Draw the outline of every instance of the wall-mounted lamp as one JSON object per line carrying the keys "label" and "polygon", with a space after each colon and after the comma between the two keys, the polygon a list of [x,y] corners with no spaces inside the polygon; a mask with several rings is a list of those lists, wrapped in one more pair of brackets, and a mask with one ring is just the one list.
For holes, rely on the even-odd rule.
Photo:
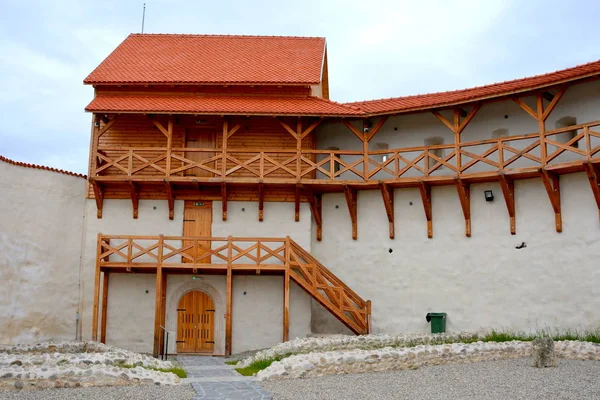
{"label": "wall-mounted lamp", "polygon": [[369,120],[365,120],[363,124],[363,131],[365,132],[369,132],[372,126],[371,122]]}
{"label": "wall-mounted lamp", "polygon": [[494,199],[493,191],[491,190],[485,190],[484,192],[485,200],[488,202],[492,202]]}
{"label": "wall-mounted lamp", "polygon": [[94,123],[95,128],[96,127],[99,127],[100,125],[99,121],[97,119]]}

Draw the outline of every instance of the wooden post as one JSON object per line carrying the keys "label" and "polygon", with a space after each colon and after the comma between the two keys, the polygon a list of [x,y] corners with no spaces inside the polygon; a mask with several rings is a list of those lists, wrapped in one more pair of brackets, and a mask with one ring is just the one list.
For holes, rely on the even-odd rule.
{"label": "wooden post", "polygon": [[361,130],[363,146],[363,179],[365,182],[369,180],[369,147],[368,134],[365,130],[365,121],[361,120],[362,129]]}
{"label": "wooden post", "polygon": [[162,267],[163,245],[163,235],[160,235],[159,240],[156,275],[155,294],[155,310],[154,333],[154,337],[153,356],[158,358],[160,347],[161,328],[162,310],[162,301],[163,295],[162,291],[163,285]]}
{"label": "wooden post", "polygon": [[227,162],[227,151],[228,129],[228,123],[227,119],[224,119],[223,123],[222,140],[222,153],[221,178],[225,179],[226,175],[227,167],[226,168]]}
{"label": "wooden post", "polygon": [[560,193],[560,183],[559,176],[551,173],[544,169],[540,169],[540,172],[543,183],[548,195],[555,214],[555,227],[557,232],[562,232],[561,200]]}
{"label": "wooden post", "polygon": [[290,253],[291,249],[290,238],[288,235],[285,239],[285,263],[284,282],[283,317],[283,334],[282,341],[285,342],[289,340],[289,304],[290,276],[289,272],[290,266]]}
{"label": "wooden post", "polygon": [[228,236],[228,260],[227,269],[226,298],[226,323],[225,346],[225,355],[229,357],[232,353],[232,292],[233,288],[232,265],[232,236]]}
{"label": "wooden post", "polygon": [[372,332],[371,319],[371,302],[372,301],[368,300],[366,302],[366,310],[367,316],[366,314],[367,324],[367,334],[369,334]]}
{"label": "wooden post", "polygon": [[427,220],[427,228],[428,238],[433,238],[432,219],[432,203],[431,190],[431,186],[422,181],[419,187],[422,200],[424,208],[425,215]]}
{"label": "wooden post", "polygon": [[[162,327],[166,327],[166,301],[167,279],[167,274],[163,272],[162,277],[162,291],[161,289],[162,296],[161,319],[160,323]],[[168,349],[164,347],[164,339],[165,333],[162,328],[160,331],[160,354],[168,354]]]}
{"label": "wooden post", "polygon": [[[588,178],[593,195],[599,212],[599,218],[600,216],[600,169],[589,161],[586,163],[584,165]],[[588,146],[588,150],[592,147]],[[589,141],[589,135],[588,138]]]}
{"label": "wooden post", "polygon": [[301,162],[302,150],[302,121],[300,117],[298,117],[296,135],[297,144],[296,147],[296,180],[299,182],[301,178],[301,170],[302,166]]}
{"label": "wooden post", "polygon": [[357,241],[357,190],[346,185],[345,190],[345,195],[351,220],[352,226],[352,239]]}
{"label": "wooden post", "polygon": [[386,213],[388,218],[389,226],[389,235],[390,239],[394,239],[395,235],[394,222],[394,189],[380,180],[379,184]]}
{"label": "wooden post", "polygon": [[547,149],[545,139],[545,122],[543,106],[543,97],[541,92],[536,95],[536,101],[537,115],[539,135],[540,141],[541,157],[541,166],[543,169],[546,165],[547,155]]}
{"label": "wooden post", "polygon": [[172,150],[173,128],[173,117],[169,115],[167,131],[168,132],[167,141],[167,147],[166,170],[166,176],[169,177],[171,176],[171,154]]}
{"label": "wooden post", "polygon": [[99,304],[100,296],[100,276],[101,272],[100,265],[100,260],[102,245],[102,234],[98,232],[97,241],[96,264],[94,292],[93,305],[92,328],[92,341],[97,341],[98,325]]}
{"label": "wooden post", "polygon": [[109,279],[109,272],[104,270],[103,275],[103,281],[102,302],[101,323],[101,327],[100,342],[106,344],[106,336],[107,314],[108,299]]}
{"label": "wooden post", "polygon": [[501,174],[499,180],[507,208],[510,220],[510,231],[512,235],[515,235],[516,233],[515,210],[514,181],[507,179],[504,174]]}
{"label": "wooden post", "polygon": [[471,237],[471,224],[470,201],[470,185],[459,178],[456,183],[457,190],[462,210],[464,215],[465,221],[465,234],[467,237]]}

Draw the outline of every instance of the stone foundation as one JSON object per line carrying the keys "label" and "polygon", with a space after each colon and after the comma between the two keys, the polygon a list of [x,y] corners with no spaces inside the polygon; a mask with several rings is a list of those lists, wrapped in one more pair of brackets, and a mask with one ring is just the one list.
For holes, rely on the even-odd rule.
{"label": "stone foundation", "polygon": [[[532,353],[531,342],[512,341],[499,343],[493,342],[477,342],[469,344],[459,343],[440,345],[421,345],[410,348],[395,348],[389,347],[373,350],[354,350],[304,354],[291,356],[273,364],[269,367],[259,372],[257,376],[260,380],[313,377],[351,373],[359,373],[413,369],[423,366],[430,366],[455,363],[466,363],[530,357]],[[593,343],[573,341],[555,342],[555,349],[557,357],[580,360],[600,360],[600,345]]]}
{"label": "stone foundation", "polygon": [[63,342],[61,343],[42,343],[31,345],[6,346],[0,349],[0,388],[5,389],[9,388],[22,389],[38,388],[108,386],[140,384],[170,385],[179,383],[180,379],[175,374],[156,371],[147,368],[169,369],[174,366],[171,362],[158,360],[149,356],[124,350],[94,342]]}

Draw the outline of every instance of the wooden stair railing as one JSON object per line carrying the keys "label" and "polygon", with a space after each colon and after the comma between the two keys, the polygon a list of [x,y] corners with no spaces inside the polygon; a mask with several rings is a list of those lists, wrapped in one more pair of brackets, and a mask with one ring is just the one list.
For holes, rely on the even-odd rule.
{"label": "wooden stair railing", "polygon": [[284,273],[289,300],[289,281],[293,280],[311,296],[357,335],[370,333],[371,302],[363,300],[340,279],[320,263],[310,254],[290,238],[220,237],[207,237],[108,235],[98,234],[98,244],[96,260],[96,305],[98,301],[100,272],[153,272],[170,273],[174,271],[192,273],[197,269],[209,270],[213,272],[228,273],[240,271],[270,271],[274,273]]}
{"label": "wooden stair railing", "polygon": [[331,313],[356,334],[366,334],[370,333],[371,302],[362,299],[341,280],[295,242],[289,239],[289,274],[291,279],[301,287]]}

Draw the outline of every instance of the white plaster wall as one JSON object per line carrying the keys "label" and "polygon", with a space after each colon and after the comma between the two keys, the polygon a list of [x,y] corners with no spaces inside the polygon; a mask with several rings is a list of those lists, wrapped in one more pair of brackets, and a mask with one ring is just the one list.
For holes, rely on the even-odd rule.
{"label": "white plaster wall", "polygon": [[[533,329],[547,327],[568,328],[595,327],[600,325],[600,294],[598,261],[600,254],[600,229],[597,210],[585,173],[560,176],[564,232],[556,233],[554,223],[554,214],[541,181],[536,179],[516,182],[516,235],[510,235],[509,220],[500,188],[497,184],[472,185],[472,238],[464,236],[464,220],[455,187],[433,187],[433,239],[427,239],[425,218],[419,192],[413,189],[399,189],[395,191],[395,205],[396,239],[389,239],[387,219],[379,191],[360,191],[358,196],[358,241],[351,240],[351,226],[342,194],[327,194],[323,196],[323,240],[312,244],[312,254],[365,299],[372,300],[372,320],[374,332],[429,331],[425,318],[427,312],[448,312],[448,331],[471,330],[490,328]],[[318,332],[346,331],[344,327],[318,307],[313,307],[313,331]],[[491,188],[496,196],[494,202],[485,202],[483,192]],[[514,248],[524,241],[528,247],[518,250]]]}
{"label": "white plaster wall", "polygon": [[20,167],[0,162],[0,283],[0,343],[10,344],[19,343],[30,343],[43,340],[74,340],[76,333],[76,316],[78,304],[78,289],[83,216],[86,181],[81,178],[44,170]]}
{"label": "white plaster wall", "polygon": [[[91,338],[91,321],[93,302],[95,259],[97,234],[142,235],[166,235],[181,236],[183,227],[183,201],[176,201],[174,221],[168,220],[167,201],[140,200],[139,219],[132,219],[131,201],[125,200],[105,200],[102,219],[97,219],[95,202],[89,199],[87,206],[88,221],[85,234],[84,272],[82,276],[83,314],[83,328],[84,338]],[[282,338],[283,304],[283,278],[279,276],[233,276],[233,352],[264,348],[280,343]],[[155,286],[155,274],[112,274],[110,278],[107,325],[107,343],[140,352],[151,352],[153,344]],[[221,202],[214,202],[212,235],[226,237],[230,235],[240,237],[282,237],[289,236],[310,251],[311,214],[308,205],[302,204],[299,222],[294,222],[294,203],[264,203],[264,222],[258,222],[257,202],[229,202],[228,207],[228,221],[221,221]],[[189,290],[201,290],[207,292],[215,303],[215,354],[224,354],[224,343],[226,287],[226,276],[197,275],[194,281],[190,275],[168,275],[166,303],[166,327],[170,334],[169,353],[176,353],[177,307],[180,298]],[[310,333],[311,308],[310,297],[293,283],[290,290],[290,338],[303,337]]]}
{"label": "white plaster wall", "polygon": [[[235,353],[247,350],[265,348],[281,342],[283,321],[283,278],[279,276],[234,276],[233,287],[233,327],[232,350]],[[312,218],[308,204],[301,203],[299,223],[294,221],[294,203],[284,202],[265,202],[263,223],[258,221],[258,202],[228,202],[228,220],[223,222],[221,217],[222,203],[216,200],[213,204],[213,219],[212,232],[213,236],[256,237],[270,237],[281,238],[289,236],[307,251],[311,252],[311,230]],[[304,337],[311,332],[311,298],[293,282],[290,286],[290,338]]]}
{"label": "white plaster wall", "polygon": [[[169,220],[168,206],[166,201],[152,200],[139,200],[139,219],[133,219],[131,200],[104,200],[102,219],[96,218],[96,205],[94,199],[87,199],[85,206],[86,222],[82,258],[83,262],[81,278],[82,337],[86,340],[91,340],[91,334],[95,272],[95,262],[98,233],[118,235],[163,235],[181,236],[183,228],[183,201],[175,201],[174,220]],[[136,275],[111,274],[110,279],[108,309],[107,338],[108,343],[136,351],[151,352],[153,338],[155,275],[134,274]],[[144,293],[147,288],[150,294]]]}
{"label": "white plaster wall", "polygon": [[[432,137],[441,137],[446,145],[452,145],[454,141],[453,133],[429,112],[391,117],[369,143],[369,151],[380,150],[379,144],[386,144],[392,149],[424,146],[425,139]],[[472,142],[491,139],[493,130],[507,129],[509,137],[539,132],[537,122],[512,100],[503,100],[484,104],[461,134],[461,142]],[[557,129],[556,121],[565,116],[575,117],[578,124],[600,120],[600,80],[570,86],[546,121],[546,131]],[[317,132],[317,149],[337,147],[343,150],[353,150],[362,151],[362,144],[348,128],[341,123],[331,123],[320,127]],[[571,152],[566,152],[552,160],[551,164],[584,159],[581,155]],[[480,162],[464,171],[467,173],[485,172],[495,170],[494,166]],[[505,143],[517,150],[524,149],[535,141],[535,139],[521,139]],[[535,161],[522,157],[508,167],[515,168],[539,166]],[[470,146],[465,149],[471,153],[482,155],[492,144]],[[433,175],[455,175],[454,171],[442,166]],[[535,111],[535,96],[529,96],[521,99]],[[382,171],[370,178],[375,180],[392,178],[390,174]],[[401,153],[406,158],[411,160],[418,156],[421,151]],[[357,175],[347,172],[341,175],[338,179],[357,179]],[[412,177],[421,176],[420,172],[414,169],[407,172],[403,177]],[[489,155],[486,159],[498,163],[498,151]],[[355,161],[361,156],[342,156],[343,161]],[[527,153],[535,156],[540,157],[540,146]],[[564,134],[550,137],[551,140],[562,141],[566,139]],[[441,112],[449,121],[453,120],[452,112],[447,111]],[[472,160],[468,155],[462,155],[462,165]],[[592,147],[600,145],[600,139],[592,137]],[[370,157],[375,161],[381,163],[381,155],[374,155]],[[552,154],[557,148],[548,144],[548,154]],[[506,161],[514,154],[506,150],[504,156]],[[453,149],[443,149],[443,156],[448,155]],[[578,144],[582,150],[586,146],[582,139]],[[417,163],[418,167],[424,167],[424,160]],[[369,171],[375,170],[376,165],[369,165]],[[457,159],[453,158],[448,162],[455,164]],[[323,174],[319,173],[317,178],[323,178]],[[329,170],[327,164],[323,169]],[[362,165],[357,168],[362,171]],[[389,168],[393,170],[393,163]],[[600,131],[598,126],[595,131]]]}

